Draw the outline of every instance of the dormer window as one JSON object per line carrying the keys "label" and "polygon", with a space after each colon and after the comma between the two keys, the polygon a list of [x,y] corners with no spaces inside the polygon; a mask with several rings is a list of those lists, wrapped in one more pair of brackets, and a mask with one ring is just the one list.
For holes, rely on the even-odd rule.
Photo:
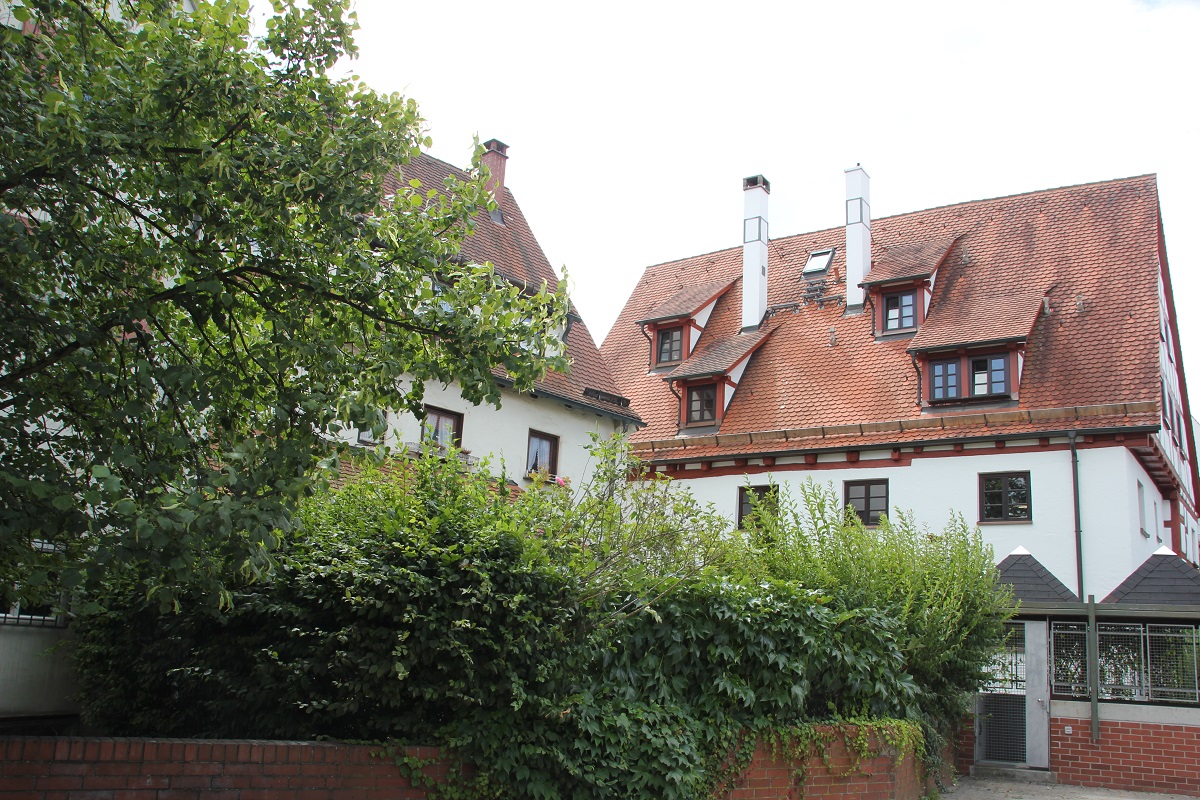
{"label": "dormer window", "polygon": [[982,357],[974,357],[970,359],[971,381],[971,396],[982,396],[1004,394],[1008,392],[1008,360],[1007,353]]}
{"label": "dormer window", "polygon": [[717,388],[715,384],[706,384],[697,386],[688,386],[687,391],[687,415],[686,420],[688,425],[711,423],[716,421],[717,395]]}
{"label": "dormer window", "polygon": [[905,330],[916,327],[917,322],[916,309],[916,290],[885,295],[883,299],[883,328],[885,332]]}
{"label": "dormer window", "polygon": [[657,331],[657,364],[679,363],[683,358],[684,330],[682,326],[662,328]]}

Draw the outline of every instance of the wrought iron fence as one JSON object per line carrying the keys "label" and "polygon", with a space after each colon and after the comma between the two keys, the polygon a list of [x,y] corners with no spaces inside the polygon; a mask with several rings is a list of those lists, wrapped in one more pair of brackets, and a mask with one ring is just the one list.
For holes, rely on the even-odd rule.
{"label": "wrought iron fence", "polygon": [[[1097,623],[1098,698],[1168,703],[1200,703],[1200,682],[1198,678],[1198,648],[1200,644],[1197,627],[1192,625],[1124,623]],[[1088,684],[1087,624],[1083,622],[1053,622],[1051,629],[1052,688],[1053,694],[1077,697],[1089,697]]]}

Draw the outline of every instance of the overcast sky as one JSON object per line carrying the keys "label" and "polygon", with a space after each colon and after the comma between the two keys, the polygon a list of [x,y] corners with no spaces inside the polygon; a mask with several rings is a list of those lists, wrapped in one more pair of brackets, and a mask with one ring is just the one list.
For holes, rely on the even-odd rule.
{"label": "overcast sky", "polygon": [[377,91],[397,91],[418,101],[433,138],[432,155],[462,166],[469,160],[472,137],[500,139],[510,146],[506,183],[513,190],[552,264],[568,272],[573,299],[600,343],[646,265],[741,244],[742,177],[762,173],[772,182],[770,225],[775,237],[844,224],[844,169],[860,161],[871,177],[873,216],[879,217],[957,202],[1156,172],[1186,365],[1200,370],[1200,315],[1191,305],[1200,286],[1200,0],[1088,0],[1084,2],[705,2],[569,3],[358,0],[360,59],[350,67]]}

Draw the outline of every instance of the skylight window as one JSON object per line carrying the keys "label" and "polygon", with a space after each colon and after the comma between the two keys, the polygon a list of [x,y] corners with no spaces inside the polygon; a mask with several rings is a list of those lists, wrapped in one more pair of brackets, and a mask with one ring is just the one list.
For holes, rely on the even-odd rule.
{"label": "skylight window", "polygon": [[810,253],[802,274],[806,275],[820,273],[827,271],[831,263],[835,250],[831,248]]}

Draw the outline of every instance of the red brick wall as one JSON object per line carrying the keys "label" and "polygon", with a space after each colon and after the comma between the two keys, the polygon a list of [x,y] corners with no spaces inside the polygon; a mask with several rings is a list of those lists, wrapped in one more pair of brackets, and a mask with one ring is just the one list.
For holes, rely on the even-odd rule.
{"label": "red brick wall", "polygon": [[[1050,766],[1058,783],[1086,786],[1174,793],[1200,797],[1200,726],[1192,726],[1123,721],[1119,722],[1100,721],[1100,739],[1093,742],[1090,736],[1090,720],[1054,716],[1051,720]],[[1067,725],[1074,729],[1071,735],[1065,733]]]}
{"label": "red brick wall", "polygon": [[[374,756],[380,747],[337,744],[201,740],[140,740],[88,738],[0,737],[0,800],[191,800],[222,798],[226,800],[346,800],[368,796],[375,800],[424,800],[427,790],[413,787],[393,760]],[[437,761],[424,772],[433,781],[444,779],[448,767]],[[437,759],[438,751],[431,748],[407,748],[408,755],[422,759]]]}
{"label": "red brick wall", "polygon": [[828,747],[824,758],[818,753],[811,754],[805,761],[805,777],[802,786],[796,776],[796,765],[792,762],[773,757],[769,748],[759,746],[747,770],[723,796],[723,800],[886,800],[916,800],[926,795],[926,787],[913,754],[908,752],[897,765],[897,754],[891,747],[881,747],[873,736],[867,745],[870,751],[881,751],[877,756],[859,759],[847,746],[843,737],[837,734]]}
{"label": "red brick wall", "polygon": [[[425,800],[428,790],[413,786],[391,759],[376,756],[379,746],[280,742],[27,737],[0,737],[0,800],[286,800],[347,800],[369,796],[373,800]],[[881,754],[860,760],[847,746],[843,736],[835,735],[824,758],[818,753],[807,757],[803,788],[795,778],[795,765],[774,759],[766,748],[759,747],[749,768],[723,796],[727,800],[790,800],[801,797],[827,800],[915,800],[926,795],[926,783],[911,752],[897,763],[896,751],[871,738],[868,748]],[[446,780],[448,767],[434,748],[407,748],[410,757],[434,760],[424,774],[437,783]]]}
{"label": "red brick wall", "polygon": [[954,765],[958,773],[964,775],[970,774],[971,767],[975,762],[975,718],[973,714],[965,714],[962,720],[955,743],[955,756]]}

